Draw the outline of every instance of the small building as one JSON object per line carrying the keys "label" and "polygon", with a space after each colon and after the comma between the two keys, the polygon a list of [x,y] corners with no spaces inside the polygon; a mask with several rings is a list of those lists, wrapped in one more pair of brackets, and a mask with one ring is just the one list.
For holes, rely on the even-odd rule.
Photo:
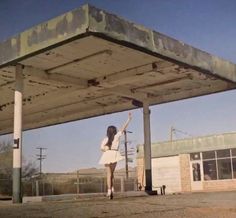
{"label": "small building", "polygon": [[[232,133],[228,133],[187,139],[169,141],[152,144],[152,180],[153,190],[157,190],[158,187],[165,185],[166,187],[166,193],[192,192],[199,191],[213,191],[232,190],[236,190],[236,132]],[[137,169],[138,183],[143,187],[145,186],[144,159],[143,145],[137,145]]]}

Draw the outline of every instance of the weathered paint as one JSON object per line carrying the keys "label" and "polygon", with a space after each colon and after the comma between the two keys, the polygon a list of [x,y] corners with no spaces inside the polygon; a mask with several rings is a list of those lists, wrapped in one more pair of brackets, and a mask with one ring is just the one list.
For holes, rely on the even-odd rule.
{"label": "weathered paint", "polygon": [[9,64],[7,63],[15,62],[20,59],[27,57],[44,50],[56,46],[57,44],[64,43],[72,38],[80,35],[86,33],[88,26],[88,5],[84,5],[84,6],[62,15],[55,18],[47,22],[38,25],[30,29],[25,31],[10,39],[4,42],[0,43],[0,67]]}
{"label": "weathered paint", "polygon": [[234,82],[236,82],[236,65],[228,61],[219,58],[202,51],[184,43],[152,30],[148,29],[144,27],[125,20],[115,15],[107,13],[102,10],[97,9],[93,7],[89,7],[89,32],[92,32],[102,34],[106,37],[110,37],[112,41],[113,40],[121,41],[119,43],[130,43],[130,46],[134,46],[135,48],[139,48],[145,51],[150,52],[159,56],[167,59],[171,61],[178,62],[178,64],[186,65],[193,68],[205,73],[211,74],[218,77]]}
{"label": "weathered paint", "polygon": [[149,52],[179,63],[185,64],[191,67],[196,68],[203,72],[211,74],[236,83],[236,66],[232,63],[211,55],[207,53],[174,39],[152,30],[125,20],[115,15],[106,12],[89,5],[85,5],[80,8],[74,10],[28,30],[0,44],[0,66],[35,53],[47,48],[58,45],[61,43],[66,43],[66,41],[80,36],[85,33],[90,34],[98,34],[121,43],[127,43],[131,46],[142,49],[147,52]]}
{"label": "weathered paint", "polygon": [[236,65],[228,61],[219,58],[208,53],[195,48],[182,42],[169,37],[157,32],[153,31],[154,47],[154,51],[158,52],[158,53],[177,61],[181,62],[198,69],[203,71],[204,73],[208,73],[219,77],[224,78],[230,81],[236,82]]}
{"label": "weathered paint", "polygon": [[135,24],[131,22],[129,22],[117,16],[91,6],[89,8],[89,32],[93,33],[97,33],[104,34],[104,36],[110,37],[114,39],[115,40],[132,43],[134,45],[136,45],[151,50],[153,46],[151,35],[151,30],[148,29],[140,25]]}
{"label": "weathered paint", "polygon": [[15,36],[17,37],[14,37],[5,41],[5,42],[0,43],[0,66],[5,63],[9,61],[9,60],[13,60],[20,55],[21,45],[19,36]]}

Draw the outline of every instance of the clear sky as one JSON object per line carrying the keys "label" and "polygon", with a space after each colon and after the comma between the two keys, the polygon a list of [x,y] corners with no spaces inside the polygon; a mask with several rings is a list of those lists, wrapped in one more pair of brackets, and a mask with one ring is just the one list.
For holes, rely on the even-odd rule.
{"label": "clear sky", "polygon": [[[4,1],[0,1],[0,41],[42,22],[50,19],[63,13],[78,7],[85,3],[88,3],[116,14],[134,22],[140,24],[177,39],[215,55],[236,63],[236,1],[232,0],[131,0],[121,0],[117,1],[107,0],[88,1],[72,0],[50,0],[46,1],[30,0],[8,0]],[[127,117],[127,112],[123,112],[84,120],[25,132],[23,136],[23,154],[26,159],[35,160],[37,151],[35,148],[40,146],[48,148],[46,151],[47,158],[43,163],[43,168],[44,172],[60,172],[73,171],[77,169],[89,167],[102,167],[97,164],[101,154],[99,149],[101,139],[105,136],[105,132],[108,125],[112,124],[120,127]],[[151,107],[151,126],[152,142],[167,140],[169,139],[169,131],[171,126],[195,136],[199,136],[219,133],[236,131],[236,121],[235,117],[236,105],[236,90],[227,92],[184,100],[155,106]],[[142,109],[132,110],[133,120],[128,129],[134,133],[128,135],[134,147],[138,144],[143,143],[143,134]],[[3,140],[7,139],[12,140],[12,135],[0,137]],[[175,138],[182,138],[186,135],[176,134]],[[125,165],[121,162],[120,167]]]}

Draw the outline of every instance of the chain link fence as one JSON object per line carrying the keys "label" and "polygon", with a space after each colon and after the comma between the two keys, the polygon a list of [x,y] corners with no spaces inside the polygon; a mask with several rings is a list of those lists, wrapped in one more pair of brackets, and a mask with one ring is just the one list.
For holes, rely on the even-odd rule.
{"label": "chain link fence", "polygon": [[[106,192],[107,190],[107,181],[106,177],[102,176],[103,175],[99,176],[98,175],[95,177],[91,175],[83,174],[79,174],[79,182],[76,182],[77,189],[77,193],[97,193]],[[123,176],[121,176],[114,179],[114,188],[116,192],[135,191],[137,190],[137,179],[135,178],[129,178],[127,179]]]}
{"label": "chain link fence", "polygon": [[[22,192],[24,196],[37,196],[52,195],[68,194],[95,193],[104,193],[107,191],[106,176],[105,172],[99,173],[86,173],[78,171],[77,173],[65,174],[45,174],[34,176],[30,178],[22,178]],[[125,173],[116,173],[114,181],[114,188],[116,192],[134,191],[138,190],[137,178],[133,176],[127,179],[125,177]],[[8,196],[12,196],[12,177],[4,177],[0,175],[0,195]]]}

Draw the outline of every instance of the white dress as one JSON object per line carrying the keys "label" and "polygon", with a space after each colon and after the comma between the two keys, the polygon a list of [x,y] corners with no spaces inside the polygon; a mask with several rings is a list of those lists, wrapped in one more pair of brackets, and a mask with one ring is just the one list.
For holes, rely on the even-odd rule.
{"label": "white dress", "polygon": [[[120,131],[118,131],[116,135],[114,137],[113,142],[112,140],[111,150],[108,150],[104,151],[99,161],[99,164],[107,164],[114,163],[120,161],[124,159],[124,157],[122,157],[119,151],[119,149],[120,137],[122,136],[122,132]],[[107,148],[105,148],[108,141],[108,137],[105,137],[102,141],[101,146],[101,150],[105,150]]]}

